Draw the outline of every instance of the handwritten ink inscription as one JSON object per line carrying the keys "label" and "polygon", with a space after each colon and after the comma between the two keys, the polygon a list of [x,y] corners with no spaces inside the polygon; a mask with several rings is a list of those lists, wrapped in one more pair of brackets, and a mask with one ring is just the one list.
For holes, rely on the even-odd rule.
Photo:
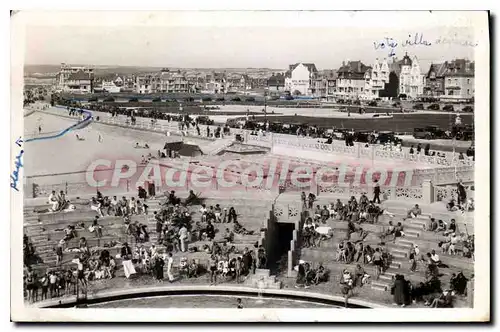
{"label": "handwritten ink inscription", "polygon": [[[18,192],[19,190],[17,187],[18,182],[19,178],[19,172],[21,167],[23,167],[22,159],[23,153],[24,155],[24,150],[20,150],[20,151],[17,156],[16,156],[14,165],[15,169],[12,173],[10,177],[11,179],[10,187]],[[22,141],[23,142],[21,138],[20,138],[15,142],[20,148],[21,146]]]}
{"label": "handwritten ink inscription", "polygon": [[452,44],[459,45],[467,47],[474,47],[478,45],[477,43],[464,39],[459,38],[457,34],[453,37],[440,37],[433,41],[432,42],[425,38],[424,33],[416,33],[412,34],[409,34],[408,37],[401,41],[399,41],[392,37],[386,37],[379,41],[373,42],[375,50],[383,49],[387,49],[389,53],[387,57],[391,57],[396,55],[396,49],[399,48],[420,47],[424,47],[434,45]]}
{"label": "handwritten ink inscription", "polygon": [[396,56],[396,48],[401,47],[405,48],[413,46],[429,46],[433,44],[426,39],[422,33],[416,33],[414,34],[409,34],[407,38],[403,42],[398,42],[395,38],[389,37],[385,37],[383,40],[374,42],[374,47],[376,50],[381,49],[388,49],[389,51],[388,57]]}

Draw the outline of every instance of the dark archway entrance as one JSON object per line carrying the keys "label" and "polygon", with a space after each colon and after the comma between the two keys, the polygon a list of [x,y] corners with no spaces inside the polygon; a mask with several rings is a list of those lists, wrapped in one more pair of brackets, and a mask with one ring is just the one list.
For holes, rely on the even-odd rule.
{"label": "dark archway entrance", "polygon": [[295,229],[294,223],[284,223],[276,222],[276,231],[273,243],[272,250],[268,254],[268,267],[273,275],[278,273],[280,269],[280,262],[283,256],[287,257],[290,246],[291,241],[293,238],[293,232]]}

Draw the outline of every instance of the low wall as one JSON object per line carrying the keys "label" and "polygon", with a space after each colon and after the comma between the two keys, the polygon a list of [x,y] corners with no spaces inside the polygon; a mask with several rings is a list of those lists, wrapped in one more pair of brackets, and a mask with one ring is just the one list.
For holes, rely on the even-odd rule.
{"label": "low wall", "polygon": [[[292,147],[295,151],[294,155],[300,155],[296,150],[318,152],[321,154],[328,153],[346,154],[371,160],[399,160],[407,162],[413,162],[424,163],[437,166],[473,166],[474,162],[468,159],[462,160],[458,160],[458,155],[451,152],[442,152],[446,157],[434,157],[422,155],[410,154],[408,147],[402,147],[402,151],[392,151],[386,150],[382,145],[375,145],[365,148],[364,144],[356,143],[354,147],[347,147],[344,141],[340,140],[335,140],[330,144],[319,143],[325,139],[315,139],[307,137],[300,137],[292,135],[272,133],[266,133],[266,135],[251,135],[251,131],[242,129],[230,128],[232,134],[239,134],[243,136],[245,144],[255,145],[270,148],[272,152],[274,147]],[[120,115],[112,118],[109,113],[93,111],[95,117],[99,116],[99,122],[117,125],[121,125],[164,133],[169,132],[181,135],[187,135],[198,136],[195,128],[191,127],[183,131],[179,126],[179,123],[174,121],[158,120],[156,124],[152,124],[150,118],[137,117],[136,125],[130,125],[129,120],[126,116]],[[207,137],[207,126],[213,134],[213,132],[218,126],[199,125],[201,137]],[[59,109],[51,108],[44,110],[46,112],[58,115],[63,115],[67,112],[63,112],[66,108],[61,106]]]}
{"label": "low wall", "polygon": [[[232,286],[220,284],[216,287],[205,285],[152,286],[124,289],[100,292],[88,295],[86,302],[90,304],[95,303],[99,303],[125,299],[150,297],[156,296],[192,294],[207,295],[233,295],[236,297],[243,295],[250,295],[257,296],[259,295],[256,289],[242,286]],[[295,300],[308,301],[322,303],[329,303],[333,305],[344,306],[344,298],[341,296],[335,296],[312,292],[299,291],[286,289],[274,290],[276,289],[263,289],[258,292],[264,296]],[[70,308],[76,305],[76,298],[61,298],[37,303],[31,306],[31,308]],[[355,308],[386,308],[385,305],[375,303],[359,299],[349,299],[348,307]],[[123,320],[126,321],[134,321],[134,316],[130,315]],[[224,316],[224,320],[232,320],[230,315]],[[190,321],[196,321],[196,317],[191,317]],[[158,321],[162,321],[161,315],[158,315]],[[62,317],[58,317],[59,322]]]}
{"label": "low wall", "polygon": [[[265,136],[251,135],[245,130],[237,130],[231,129],[232,134],[243,133],[246,144],[270,147],[273,153],[282,154],[309,162],[313,159],[320,161],[327,159],[331,161],[344,155],[366,159],[373,158],[380,161],[395,160],[410,162],[414,161],[430,163],[434,166],[442,165],[438,168],[426,169],[416,169],[409,164],[408,170],[377,170],[369,168],[362,170],[363,174],[373,173],[382,171],[386,173],[386,183],[381,184],[393,187],[406,187],[421,186],[427,179],[437,185],[455,184],[460,179],[466,183],[474,182],[474,167],[469,160],[461,161],[461,165],[449,166],[451,162],[449,158],[439,158],[420,155],[411,155],[406,152],[386,151],[377,146],[366,148],[360,144],[348,148],[343,141],[334,141],[330,144],[324,144],[315,139],[290,135],[276,134],[269,133]],[[192,134],[194,138],[199,136],[193,132],[194,128],[182,131],[177,122],[169,122],[165,120],[159,120],[156,124],[152,124],[148,118],[137,118],[137,123],[133,127],[125,116],[110,117],[108,113],[94,112],[94,118],[100,116],[99,123],[155,132],[176,134],[184,136]],[[42,111],[52,114],[69,117],[63,108],[51,108]],[[397,182],[392,179],[393,175],[387,174],[397,172]],[[365,184],[370,185],[373,179],[365,179]],[[200,128],[202,138],[206,125]],[[315,190],[319,194],[330,190]],[[347,176],[353,175],[358,170],[354,170]],[[406,179],[412,176],[411,183]],[[404,172],[404,178],[399,179]],[[286,190],[292,190],[289,186]],[[340,187],[345,184],[339,183]]]}

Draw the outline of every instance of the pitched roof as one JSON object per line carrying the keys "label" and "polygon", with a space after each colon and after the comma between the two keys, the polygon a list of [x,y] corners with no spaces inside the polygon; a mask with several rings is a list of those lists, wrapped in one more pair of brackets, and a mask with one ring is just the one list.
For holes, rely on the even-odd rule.
{"label": "pitched roof", "polygon": [[406,52],[405,55],[401,61],[400,60],[400,65],[412,66],[410,65],[412,65],[412,61],[410,57],[409,57]]}
{"label": "pitched roof", "polygon": [[85,72],[82,70],[78,70],[77,72],[73,73],[69,76],[67,80],[89,80],[91,79],[91,75],[90,74]]}
{"label": "pitched roof", "polygon": [[307,67],[309,71],[313,73],[318,71],[315,65],[316,64],[310,63],[298,63],[290,65],[289,66],[289,71],[293,71],[299,64],[301,64],[306,67]]}
{"label": "pitched roof", "polygon": [[183,156],[192,157],[196,156],[197,151],[198,152],[202,154],[204,154],[202,150],[198,145],[188,144],[184,143],[180,149],[178,151],[179,155]]}
{"label": "pitched roof", "polygon": [[436,77],[443,77],[448,65],[448,62],[443,62],[445,63],[439,63],[435,64],[433,63],[431,64],[426,76],[428,79],[430,76],[431,72],[434,72]]}
{"label": "pitched roof", "polygon": [[345,78],[364,78],[364,75],[367,70],[371,70],[371,67],[365,65],[360,61],[349,61],[347,64],[343,63],[343,65],[338,69],[337,73],[338,77]]}
{"label": "pitched roof", "polygon": [[274,75],[270,77],[267,81],[268,86],[283,86],[285,81],[285,76],[279,73],[276,75]]}
{"label": "pitched roof", "polygon": [[463,59],[456,59],[450,62],[449,62],[443,75],[444,76],[452,76],[473,77],[474,75],[474,68],[475,70],[474,62],[470,62],[469,60]]}

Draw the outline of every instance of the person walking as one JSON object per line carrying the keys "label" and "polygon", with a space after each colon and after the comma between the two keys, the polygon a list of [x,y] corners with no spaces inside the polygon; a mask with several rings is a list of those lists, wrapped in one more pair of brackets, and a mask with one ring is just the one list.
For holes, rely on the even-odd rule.
{"label": "person walking", "polygon": [[374,191],[374,195],[373,202],[376,203],[380,204],[381,203],[379,195],[380,195],[381,189],[380,191],[380,186],[377,179],[376,181],[375,179]]}
{"label": "person walking", "polygon": [[465,186],[463,184],[462,180],[459,180],[458,184],[457,182],[457,202],[459,207],[463,207],[461,206],[466,203],[467,199],[467,195]]}
{"label": "person walking", "polygon": [[173,261],[172,253],[170,252],[168,253],[167,266],[167,275],[170,283],[171,281],[171,284],[174,280],[174,277],[172,273]]}

